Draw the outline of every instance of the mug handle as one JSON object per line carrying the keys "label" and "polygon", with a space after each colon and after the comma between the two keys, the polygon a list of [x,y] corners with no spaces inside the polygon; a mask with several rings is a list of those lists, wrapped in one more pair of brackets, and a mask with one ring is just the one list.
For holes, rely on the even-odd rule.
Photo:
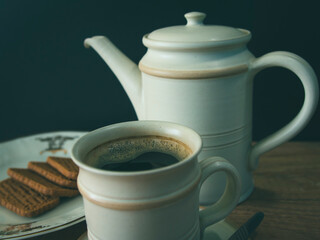
{"label": "mug handle", "polygon": [[319,89],[317,78],[313,69],[304,59],[292,53],[288,52],[279,51],[275,52],[269,53],[251,62],[249,69],[253,75],[266,68],[278,66],[279,67],[283,67],[290,70],[298,76],[303,85],[305,96],[303,105],[300,111],[293,120],[281,129],[261,140],[256,144],[252,148],[249,155],[249,169],[252,171],[256,169],[258,165],[258,159],[261,154],[272,149],[294,137],[296,135],[306,126],[316,109],[319,96]]}
{"label": "mug handle", "polygon": [[207,178],[211,175],[215,173],[220,171],[224,171],[227,176],[227,180],[225,190],[223,194],[219,200],[211,206],[207,207],[199,212],[200,223],[200,227],[201,239],[203,238],[203,234],[206,227],[215,223],[225,218],[236,206],[239,200],[241,193],[241,179],[239,174],[236,168],[228,161],[221,157],[210,157],[206,159],[199,162],[201,172],[200,187]]}

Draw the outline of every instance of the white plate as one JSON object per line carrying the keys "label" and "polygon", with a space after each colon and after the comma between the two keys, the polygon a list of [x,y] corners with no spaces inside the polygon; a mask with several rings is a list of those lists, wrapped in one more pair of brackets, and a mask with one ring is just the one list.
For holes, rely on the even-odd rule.
{"label": "white plate", "polygon": [[[81,195],[71,198],[66,198],[62,199],[58,206],[51,210],[39,216],[30,218],[20,216],[0,206],[0,239],[23,239],[40,235],[59,230],[68,227],[84,220],[85,220],[83,203]],[[6,172],[9,167],[26,168],[29,161],[46,161],[47,156],[53,156],[70,157],[70,150],[77,139],[86,132],[64,132],[56,132],[40,134],[21,138],[6,142],[0,144],[0,181],[7,178],[8,176]]]}
{"label": "white plate", "polygon": [[[224,220],[223,220],[219,222],[206,228],[205,231],[204,236],[204,240],[225,240],[230,238],[232,234],[236,231],[237,228],[234,226],[235,225]],[[78,240],[88,240],[87,231],[78,238]]]}

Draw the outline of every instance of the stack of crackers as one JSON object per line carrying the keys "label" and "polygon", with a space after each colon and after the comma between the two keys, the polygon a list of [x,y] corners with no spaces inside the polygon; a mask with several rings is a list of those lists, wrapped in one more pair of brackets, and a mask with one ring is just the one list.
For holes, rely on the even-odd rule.
{"label": "stack of crackers", "polygon": [[28,162],[28,168],[9,168],[7,172],[10,177],[0,182],[0,205],[1,205],[22,216],[31,217],[38,215],[58,205],[60,201],[60,197],[72,197],[79,194],[77,187],[77,178],[79,170],[70,158],[54,157],[49,156],[46,162]]}

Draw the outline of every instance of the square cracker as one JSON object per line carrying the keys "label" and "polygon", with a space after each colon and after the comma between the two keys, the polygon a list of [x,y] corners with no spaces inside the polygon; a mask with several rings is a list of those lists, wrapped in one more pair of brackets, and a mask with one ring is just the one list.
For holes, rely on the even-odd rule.
{"label": "square cracker", "polygon": [[9,168],[7,172],[9,176],[18,181],[43,194],[45,195],[56,196],[67,197],[71,197],[79,194],[78,190],[69,188],[64,188],[55,184],[44,178],[38,174],[29,169],[19,168]]}
{"label": "square cracker", "polygon": [[49,164],[63,175],[68,178],[75,180],[76,180],[79,172],[79,167],[73,162],[71,158],[57,157],[49,156],[47,159],[47,163]]}
{"label": "square cracker", "polygon": [[78,181],[67,178],[54,168],[49,165],[48,163],[44,162],[38,162],[32,161],[28,163],[28,168],[32,170],[38,174],[42,176],[50,181],[63,187],[73,188],[77,188],[77,182]]}
{"label": "square cracker", "polygon": [[11,178],[8,178],[0,182],[0,205],[1,205],[14,212],[21,216],[32,217],[38,215],[55,207],[59,202],[59,197],[55,196],[47,196],[38,192],[27,186]]}

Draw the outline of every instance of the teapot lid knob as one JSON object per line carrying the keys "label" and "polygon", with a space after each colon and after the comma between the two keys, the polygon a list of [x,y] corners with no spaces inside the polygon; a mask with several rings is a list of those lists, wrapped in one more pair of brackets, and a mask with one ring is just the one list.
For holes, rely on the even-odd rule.
{"label": "teapot lid knob", "polygon": [[203,25],[203,20],[205,19],[206,15],[205,13],[199,12],[189,12],[184,15],[187,20],[187,26],[198,25]]}

